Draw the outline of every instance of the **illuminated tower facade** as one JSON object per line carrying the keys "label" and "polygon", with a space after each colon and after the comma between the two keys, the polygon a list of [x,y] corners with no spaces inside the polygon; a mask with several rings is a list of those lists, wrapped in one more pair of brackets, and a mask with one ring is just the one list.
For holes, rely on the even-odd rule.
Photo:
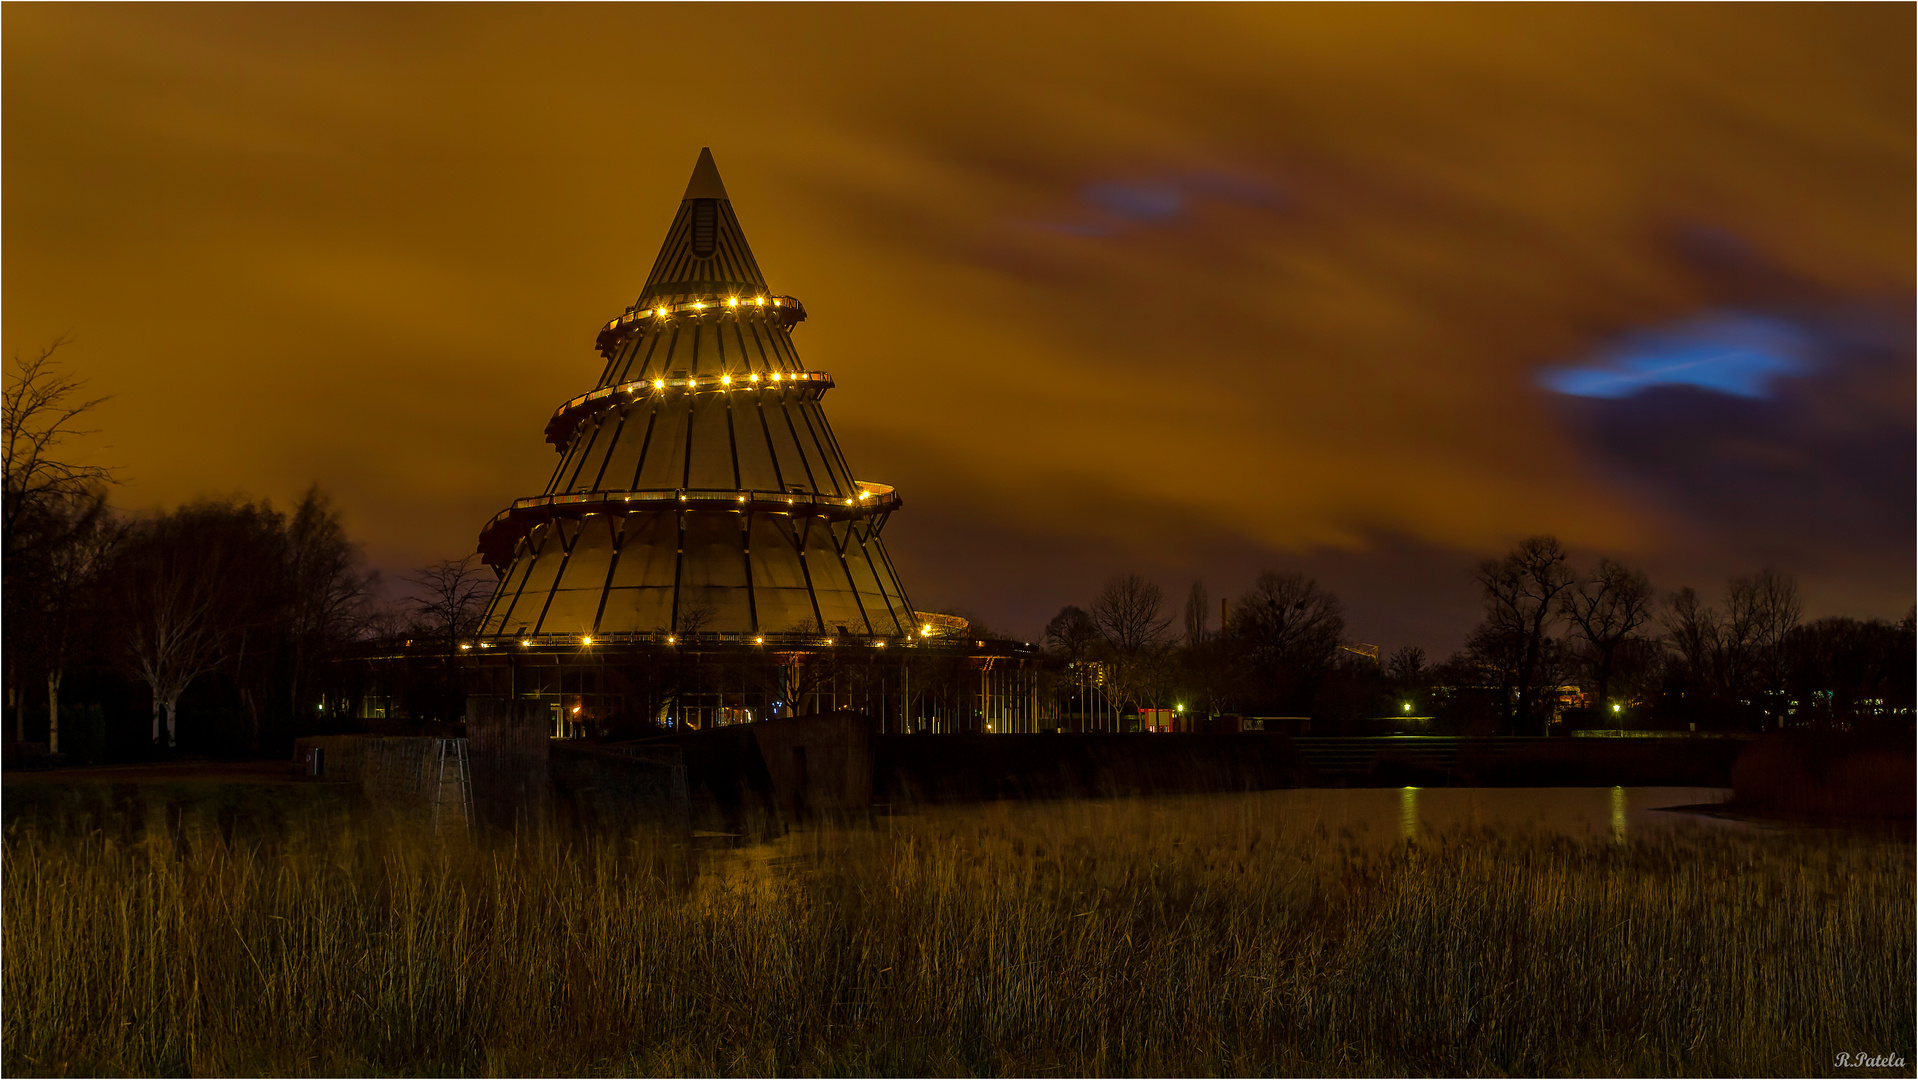
{"label": "illuminated tower facade", "polygon": [[901,501],[891,487],[855,479],[821,408],[832,379],[802,364],[791,337],[807,312],[796,299],[771,293],[752,255],[709,151],[703,151],[645,286],[634,305],[600,329],[596,345],[606,363],[596,388],[557,407],[544,432],[560,458],[544,493],[517,501],[483,528],[478,550],[500,579],[482,623],[481,638],[523,640],[816,642],[823,638],[904,639],[920,627],[880,538],[882,527]]}

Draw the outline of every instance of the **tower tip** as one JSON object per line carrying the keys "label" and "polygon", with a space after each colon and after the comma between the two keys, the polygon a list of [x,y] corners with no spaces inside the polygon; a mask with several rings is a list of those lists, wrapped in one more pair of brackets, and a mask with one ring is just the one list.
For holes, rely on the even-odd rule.
{"label": "tower tip", "polygon": [[684,196],[684,200],[707,198],[730,201],[709,148],[702,148]]}

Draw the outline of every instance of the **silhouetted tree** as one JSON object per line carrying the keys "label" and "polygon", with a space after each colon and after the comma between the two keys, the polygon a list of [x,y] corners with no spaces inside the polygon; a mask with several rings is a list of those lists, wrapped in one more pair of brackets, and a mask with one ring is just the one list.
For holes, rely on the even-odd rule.
{"label": "silhouetted tree", "polygon": [[1559,597],[1560,611],[1587,646],[1594,674],[1596,707],[1602,711],[1608,702],[1613,670],[1619,648],[1653,617],[1654,592],[1644,573],[1632,571],[1609,559],[1601,559],[1592,577],[1576,579]]}
{"label": "silhouetted tree", "polygon": [[50,750],[58,752],[58,698],[67,663],[67,643],[77,598],[83,594],[98,561],[96,557],[107,528],[105,488],[115,480],[107,467],[68,461],[62,444],[73,437],[91,433],[78,427],[83,416],[106,399],[82,397],[83,381],[62,371],[55,354],[65,343],[64,337],[45,347],[33,360],[12,359],[4,392],[0,392],[0,435],[4,435],[4,485],[0,499],[0,573],[3,578],[6,703],[15,711],[15,738],[25,739],[22,691],[31,667],[44,673],[48,698]]}
{"label": "silhouetted tree", "polygon": [[118,586],[125,603],[123,618],[128,665],[151,693],[153,743],[170,747],[177,745],[178,700],[190,685],[222,664],[239,644],[246,618],[235,619],[236,607],[244,606],[236,555],[210,520],[220,510],[203,504],[134,525],[117,567]]}
{"label": "silhouetted tree", "polygon": [[1105,673],[1109,698],[1118,706],[1137,705],[1154,680],[1152,668],[1166,642],[1172,619],[1165,613],[1165,596],[1159,586],[1134,573],[1109,578],[1088,613],[1110,649]]}
{"label": "silhouetted tree", "polygon": [[1066,660],[1077,695],[1082,723],[1087,712],[1089,695],[1088,663],[1093,659],[1102,640],[1099,629],[1085,609],[1069,604],[1050,620],[1045,628],[1042,639],[1045,645]]}
{"label": "silhouetted tree", "polygon": [[1555,537],[1541,535],[1524,539],[1501,559],[1482,561],[1472,575],[1483,591],[1487,617],[1477,636],[1500,656],[1511,655],[1509,721],[1515,731],[1535,726],[1544,731],[1538,700],[1540,687],[1545,685],[1540,667],[1547,650],[1548,633],[1558,613],[1557,599],[1574,581],[1563,548]]}
{"label": "silhouetted tree", "polygon": [[[472,554],[460,559],[442,560],[407,574],[405,579],[410,586],[415,635],[434,642],[440,658],[440,676],[436,689],[421,688],[428,693],[426,708],[449,722],[464,713],[464,660],[461,653],[462,644],[475,635],[496,580]],[[686,612],[682,612],[680,633],[690,633],[684,627]]]}
{"label": "silhouetted tree", "polygon": [[1726,688],[1732,697],[1761,703],[1754,706],[1776,727],[1784,708],[1776,699],[1783,691],[1785,640],[1801,619],[1802,607],[1795,580],[1768,567],[1755,574],[1733,578],[1727,585],[1725,628],[1728,648],[1737,649],[1736,681]]}
{"label": "silhouetted tree", "polygon": [[[380,575],[364,566],[360,546],[348,539],[340,515],[317,483],[308,488],[286,525],[285,559],[286,597],[285,624],[291,647],[290,677],[288,681],[289,707],[298,716],[309,691],[313,665],[335,657],[342,646],[367,635],[374,624],[374,601]],[[249,700],[255,743],[258,735],[258,709]]]}
{"label": "silhouetted tree", "polygon": [[1262,705],[1295,711],[1309,709],[1314,690],[1334,662],[1345,628],[1341,604],[1336,596],[1319,588],[1315,580],[1300,573],[1262,573],[1232,611],[1230,636],[1251,697]]}
{"label": "silhouetted tree", "polygon": [[1417,699],[1424,695],[1430,670],[1425,663],[1425,654],[1421,647],[1406,644],[1394,652],[1382,666],[1382,673],[1392,693],[1399,699],[1401,704],[1392,707],[1394,712],[1403,713],[1405,704],[1418,705]]}
{"label": "silhouetted tree", "polygon": [[475,554],[461,559],[443,560],[406,574],[406,580],[411,587],[413,609],[418,633],[438,642],[443,656],[455,657],[461,640],[475,634],[495,584],[495,578],[481,566]]}

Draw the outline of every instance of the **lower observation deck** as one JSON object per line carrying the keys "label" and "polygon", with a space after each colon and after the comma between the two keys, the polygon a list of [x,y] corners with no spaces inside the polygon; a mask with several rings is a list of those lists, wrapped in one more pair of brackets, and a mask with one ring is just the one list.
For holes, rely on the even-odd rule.
{"label": "lower observation deck", "polygon": [[824,518],[830,520],[886,516],[903,505],[900,496],[888,485],[858,481],[859,494],[851,498],[814,492],[719,489],[667,489],[562,493],[516,500],[512,507],[496,515],[481,531],[479,547],[482,562],[500,572],[508,564],[519,541],[537,526],[559,518],[576,518],[597,513],[625,513],[629,511],[771,513]]}

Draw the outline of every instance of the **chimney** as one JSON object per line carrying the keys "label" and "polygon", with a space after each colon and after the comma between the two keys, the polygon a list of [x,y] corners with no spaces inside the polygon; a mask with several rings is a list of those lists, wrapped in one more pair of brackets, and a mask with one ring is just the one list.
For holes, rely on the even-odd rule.
{"label": "chimney", "polygon": [[1220,599],[1220,632],[1222,636],[1227,630],[1229,626],[1229,600],[1222,596]]}

